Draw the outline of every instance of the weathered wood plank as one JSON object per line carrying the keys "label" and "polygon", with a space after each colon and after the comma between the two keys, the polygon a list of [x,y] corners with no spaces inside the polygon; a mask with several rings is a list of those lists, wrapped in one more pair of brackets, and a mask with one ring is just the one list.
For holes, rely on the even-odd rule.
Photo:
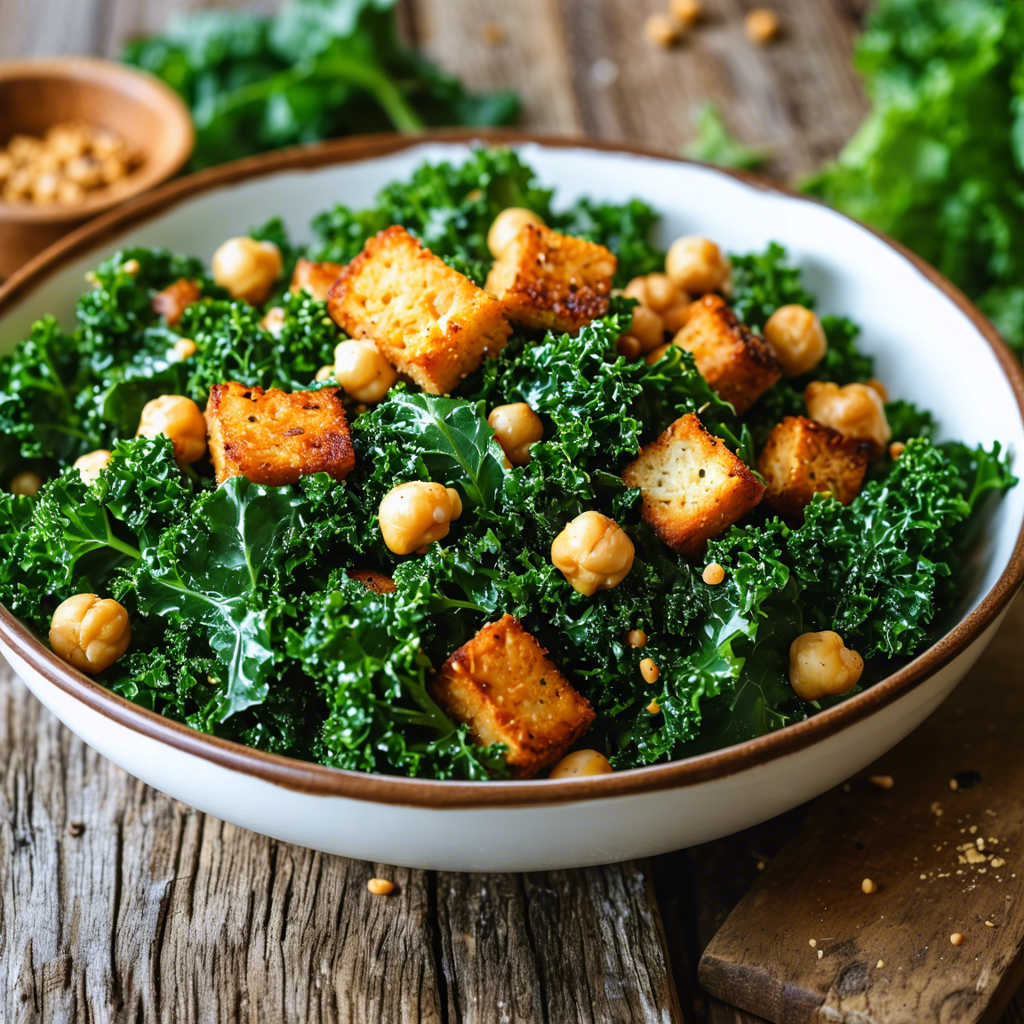
{"label": "weathered wood plank", "polygon": [[[1008,753],[1019,748],[1024,719],[1020,698],[1017,637],[1024,615],[1020,602],[982,660],[947,703],[912,735],[866,770],[863,777],[828,794],[813,806],[804,824],[734,910],[702,956],[699,976],[709,991],[782,1024],[864,1016],[895,1023],[937,1019],[967,1023],[995,1020],[1024,977],[1024,903],[1019,899],[1024,837],[1024,762]],[[889,791],[868,783],[873,774],[895,780]],[[877,891],[861,892],[863,879],[871,879]],[[954,932],[962,936],[962,945],[950,943]]]}
{"label": "weathered wood plank", "polygon": [[[138,783],[85,747],[42,709],[5,667],[0,683],[0,924],[0,1021],[208,1021],[440,1022],[443,1017],[434,957],[426,874],[330,857],[270,840],[204,816]],[[394,878],[399,889],[388,898],[371,896],[364,886],[375,873]]]}

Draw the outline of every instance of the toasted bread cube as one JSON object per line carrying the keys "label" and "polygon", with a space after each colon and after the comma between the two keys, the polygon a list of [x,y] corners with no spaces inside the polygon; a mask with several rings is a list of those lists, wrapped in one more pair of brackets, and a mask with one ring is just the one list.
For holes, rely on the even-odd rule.
{"label": "toasted bread cube", "polygon": [[209,433],[209,448],[218,483],[224,483],[230,476],[241,475],[256,483],[274,486],[293,484],[303,475],[325,472],[336,480],[342,480],[355,465],[355,457],[339,389],[335,388],[289,393],[230,382],[211,387],[206,414]]}
{"label": "toasted bread cube", "polygon": [[489,355],[498,355],[511,332],[499,302],[423,247],[402,227],[395,225],[369,240],[361,253],[342,272],[328,294],[329,315],[353,338],[373,340],[389,362],[430,394],[449,393]]}
{"label": "toasted bread cube", "polygon": [[395,593],[397,588],[393,579],[385,574],[369,569],[350,569],[346,571],[349,578],[362,584],[372,592],[379,595]]}
{"label": "toasted bread cube", "polygon": [[574,333],[586,324],[605,315],[609,307],[609,297],[617,264],[616,256],[603,246],[577,238],[557,233],[542,225],[526,224],[492,267],[485,286],[488,292],[500,298],[509,319],[530,328]]}
{"label": "toasted bread cube", "polygon": [[650,525],[661,540],[686,557],[697,557],[703,552],[706,542],[719,534],[760,502],[765,489],[748,467],[717,438],[708,432],[695,414],[690,413],[674,421],[657,440],[643,448],[636,459],[623,470],[622,478],[626,485],[641,488],[643,520]]}
{"label": "toasted bread cube", "polygon": [[546,651],[510,614],[485,627],[447,659],[431,687],[431,695],[455,722],[468,724],[472,742],[483,745],[502,743],[508,747],[506,758],[515,776],[526,779],[561,758],[590,725],[596,716],[588,701],[578,693],[546,655]]}
{"label": "toasted bread cube", "polygon": [[765,341],[742,324],[721,296],[710,294],[692,304],[686,325],[675,336],[672,343],[694,353],[696,366],[716,394],[733,405],[738,415],[746,412],[762,394],[775,384],[782,376],[782,367],[772,350]]}
{"label": "toasted bread cube", "polygon": [[185,279],[180,279],[153,296],[151,302],[152,309],[159,315],[164,317],[169,326],[176,326],[180,320],[186,308],[199,300],[202,295],[199,286],[193,281]]}
{"label": "toasted bread cube", "polygon": [[317,301],[326,302],[331,287],[344,269],[343,265],[327,261],[314,262],[301,257],[296,264],[289,287],[290,292],[296,294],[305,291]]}
{"label": "toasted bread cube", "polygon": [[859,492],[869,459],[869,450],[867,444],[843,437],[839,432],[804,417],[787,417],[774,427],[758,459],[758,468],[767,483],[766,502],[776,511],[784,516],[801,517],[805,507],[818,492],[831,493],[844,505],[849,504]]}

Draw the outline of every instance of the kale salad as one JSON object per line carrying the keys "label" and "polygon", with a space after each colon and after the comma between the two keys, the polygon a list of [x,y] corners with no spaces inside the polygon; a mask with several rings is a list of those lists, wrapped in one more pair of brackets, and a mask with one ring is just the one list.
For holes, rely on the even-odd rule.
{"label": "kale salad", "polygon": [[[171,719],[260,749],[345,769],[442,779],[497,779],[542,771],[570,749],[596,750],[614,771],[676,759],[770,733],[860,691],[930,644],[940,617],[954,609],[983,504],[1015,483],[1002,450],[934,442],[932,414],[887,396],[849,318],[821,315],[782,246],[726,256],[705,246],[703,263],[680,271],[653,240],[659,214],[644,202],[560,204],[513,151],[479,148],[460,165],[430,163],[383,189],[368,210],[336,205],[313,220],[311,244],[293,245],[280,219],[251,230],[273,263],[269,289],[244,286],[196,257],[140,247],[116,252],[89,275],[71,331],[47,315],[0,365],[0,601],[110,690]],[[340,325],[366,314],[382,251],[408,251],[485,319],[500,267],[505,313],[451,387],[434,394],[417,367],[397,362],[377,394],[341,387]],[[273,402],[295,437],[308,436],[336,403],[333,454],[287,464],[287,483],[245,469],[247,422],[230,404]],[[553,725],[532,695],[487,709],[521,684],[547,686],[555,676],[587,715],[527,771],[518,768],[499,724],[529,714],[528,733]],[[434,484],[446,528],[406,554],[389,545],[383,506],[399,486]],[[835,637],[844,656],[861,662],[840,691],[802,698],[791,677],[794,643],[806,636]],[[624,572],[583,587],[556,554],[578,522],[598,522],[630,556]],[[852,386],[873,402],[883,437],[851,437],[830,426],[826,406]],[[537,432],[513,452],[503,444],[495,409],[527,406]],[[97,600],[119,610],[89,633],[111,662],[98,670],[82,637]],[[495,260],[492,224],[513,207],[526,224]],[[493,673],[456,699],[437,680],[456,673]],[[722,383],[723,356],[714,345],[731,345],[747,383]],[[805,328],[820,347],[812,361],[782,349]],[[794,475],[812,462],[829,482],[803,479],[804,497],[793,500]],[[543,263],[545,287],[520,287],[521,310],[507,297]],[[312,266],[326,268],[330,289],[300,286]],[[553,297],[561,260],[573,265],[565,294]],[[716,257],[723,272],[701,286]],[[373,327],[348,332],[364,345]],[[578,285],[603,274],[607,288]]]}

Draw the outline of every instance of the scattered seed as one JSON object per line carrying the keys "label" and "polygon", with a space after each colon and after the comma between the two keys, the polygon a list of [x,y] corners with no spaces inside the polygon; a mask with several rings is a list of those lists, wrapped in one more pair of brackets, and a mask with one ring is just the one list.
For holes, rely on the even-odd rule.
{"label": "scattered seed", "polygon": [[824,952],[824,951],[819,949],[817,952],[817,957],[819,960],[823,958]]}
{"label": "scattered seed", "polygon": [[888,791],[892,789],[894,785],[894,778],[890,775],[874,775],[869,778],[871,784],[880,789]]}
{"label": "scattered seed", "polygon": [[957,932],[950,935],[950,941],[954,946],[958,946],[964,943],[965,938],[962,933]]}
{"label": "scattered seed", "polygon": [[987,920],[984,923],[986,927],[994,928],[996,926],[994,922]]}
{"label": "scattered seed", "polygon": [[863,893],[868,894],[874,894],[877,890],[877,885],[871,878],[864,878],[861,885]]}
{"label": "scattered seed", "polygon": [[809,940],[809,945],[813,948],[817,946],[817,940],[813,938]]}
{"label": "scattered seed", "polygon": [[394,883],[385,879],[375,877],[370,879],[367,884],[367,888],[373,895],[387,895],[394,891],[395,887]]}
{"label": "scattered seed", "polygon": [[876,964],[876,968],[880,969],[885,966],[884,965],[884,961],[881,959],[879,959]]}

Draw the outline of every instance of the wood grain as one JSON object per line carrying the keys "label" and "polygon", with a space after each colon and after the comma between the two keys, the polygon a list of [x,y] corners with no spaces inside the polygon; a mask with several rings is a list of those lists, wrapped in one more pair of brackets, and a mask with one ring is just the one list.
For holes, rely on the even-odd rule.
{"label": "wood grain", "polygon": [[[1020,899],[1024,865],[1024,759],[1016,756],[1024,730],[1024,704],[1020,700],[1017,633],[1003,630],[986,656],[943,707],[906,740],[856,779],[816,802],[799,831],[733,911],[708,946],[700,965],[700,981],[709,992],[780,1024],[809,1024],[858,1018],[897,1024],[937,1019],[965,1024],[996,1020],[1024,978],[1024,899]],[[894,786],[888,791],[869,782],[871,776],[892,777]],[[878,885],[873,895],[860,890],[864,878]],[[964,935],[963,945],[950,944],[954,932]],[[1022,607],[1018,601],[1012,616],[1019,623]]]}

